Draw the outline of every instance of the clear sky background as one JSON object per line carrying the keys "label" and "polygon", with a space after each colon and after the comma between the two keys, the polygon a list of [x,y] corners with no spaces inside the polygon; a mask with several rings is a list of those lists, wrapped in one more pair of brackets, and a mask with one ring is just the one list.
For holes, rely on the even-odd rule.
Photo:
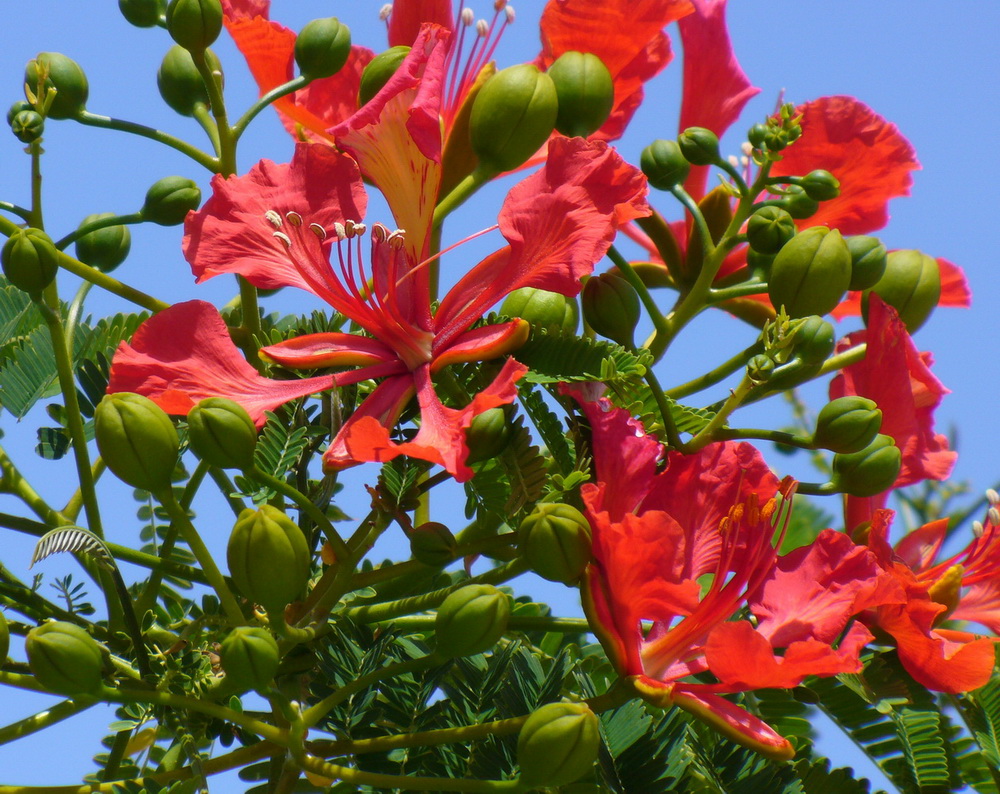
{"label": "clear sky background", "polygon": [[[935,373],[952,391],[936,414],[939,433],[959,430],[956,478],[970,481],[974,494],[997,483],[1000,473],[995,448],[1000,423],[995,406],[1000,377],[996,365],[1000,280],[997,276],[996,170],[1000,157],[1000,99],[998,95],[1000,3],[964,0],[946,5],[897,0],[840,0],[825,2],[732,0],[728,11],[737,56],[753,83],[762,89],[723,143],[724,151],[737,153],[746,129],[771,111],[782,89],[788,101],[800,102],[832,94],[853,94],[897,125],[914,146],[924,170],[915,172],[912,196],[892,202],[890,226],[878,233],[890,248],[917,248],[963,266],[974,290],[971,310],[940,309],[915,338],[918,348],[935,352]],[[26,5],[7,1],[0,30],[0,106],[20,100],[23,64],[40,51],[61,51],[81,63],[91,82],[90,111],[148,124],[201,144],[204,136],[195,122],[175,115],[159,98],[154,81],[160,59],[172,43],[165,31],[132,29],[121,17],[113,0],[38,0]],[[207,173],[174,151],[118,132],[91,130],[67,121],[48,123],[43,168],[47,227],[55,238],[75,228],[85,214],[110,211],[124,213],[137,210],[149,185],[162,176],[176,174],[197,178],[207,192]],[[51,731],[0,748],[0,783],[69,784],[85,771],[113,714],[94,708]],[[133,254],[115,275],[168,302],[199,297],[221,305],[232,296],[232,282],[221,278],[196,288],[180,252],[179,228],[133,227]],[[756,333],[729,317],[715,313],[698,319],[660,367],[664,386],[685,382],[750,343]],[[679,57],[647,88],[647,99],[618,148],[633,163],[652,138],[676,136],[681,72]],[[296,29],[313,17],[335,14],[351,26],[355,42],[379,51],[386,45],[376,1],[273,0],[272,17]],[[61,506],[74,478],[68,459],[54,464],[34,457],[34,428],[46,418],[38,411],[19,425],[7,414],[0,415],[5,444],[37,489]],[[264,112],[241,143],[239,167],[243,173],[262,156],[281,162],[290,158],[292,143],[272,112]],[[500,67],[532,59],[539,50],[537,21],[543,2],[523,0],[496,56]],[[0,131],[0,199],[28,204],[28,159],[5,128]],[[224,34],[214,48],[223,61],[230,114],[237,117],[257,96],[241,57]],[[446,233],[452,240],[490,225],[510,180],[479,195],[449,221]],[[135,543],[135,508],[126,489],[103,481],[106,517],[109,535],[118,542]],[[7,724],[57,701],[4,690],[0,695],[0,722]],[[0,559],[17,574],[28,579],[32,539],[3,532]],[[557,613],[579,614],[576,592],[525,578],[520,590],[552,601]],[[445,273],[460,274],[499,244],[494,236],[463,248],[444,265]],[[788,420],[779,400],[746,413],[748,425],[777,426]],[[231,519],[221,512],[217,533],[210,528],[216,505],[197,506],[214,549],[222,550]],[[321,307],[312,296],[286,290],[269,307],[297,311]],[[132,310],[122,300],[93,292],[88,307],[96,314]],[[799,464],[763,446],[767,458],[780,472],[808,476]],[[39,566],[47,580],[75,569],[71,560],[52,559]],[[663,193],[650,199],[667,218],[680,218],[679,206]],[[377,473],[372,465],[351,472],[354,493]],[[231,777],[211,779],[214,791],[241,791],[242,785]],[[368,220],[391,221],[381,202],[373,201]],[[347,494],[342,508],[359,513],[365,500]],[[0,494],[0,511],[20,512],[14,498]],[[469,0],[478,16],[491,12],[492,2]],[[816,410],[821,404],[823,388],[808,390]],[[75,287],[67,280],[61,295],[70,298]],[[826,749],[837,761],[840,750],[836,742]],[[845,334],[858,325],[849,321],[837,329]],[[839,515],[832,499],[823,506]]]}

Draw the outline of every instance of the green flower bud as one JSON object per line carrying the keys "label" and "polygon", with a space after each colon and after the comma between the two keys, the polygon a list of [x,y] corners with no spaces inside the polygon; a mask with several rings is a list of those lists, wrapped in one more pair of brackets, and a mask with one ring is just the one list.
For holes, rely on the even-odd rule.
{"label": "green flower bud", "polygon": [[12,125],[15,117],[21,112],[34,110],[34,106],[28,102],[23,100],[19,100],[14,102],[7,111],[6,119],[7,125]]}
{"label": "green flower bud", "polygon": [[766,132],[763,137],[763,148],[765,148],[770,152],[779,152],[786,148],[791,142],[789,133],[784,129],[777,127],[768,127]]}
{"label": "green flower bud", "polygon": [[[870,290],[896,309],[911,335],[921,327],[939,303],[941,291],[940,267],[935,259],[917,250],[899,250],[888,253],[885,271],[882,277]],[[868,292],[863,295],[862,306],[863,312],[867,320]]]}
{"label": "green flower bud", "polygon": [[175,42],[190,51],[196,52],[203,51],[213,43],[221,32],[223,21],[223,12],[220,0],[171,0],[166,13],[166,23],[168,32]]}
{"label": "green flower bud", "polygon": [[878,238],[862,235],[845,238],[852,257],[852,270],[851,281],[849,285],[849,290],[863,290],[874,286],[883,276],[887,262],[887,253],[885,247]]}
{"label": "green flower bud", "polygon": [[714,164],[720,160],[719,141],[717,135],[710,130],[702,127],[691,127],[684,130],[678,137],[677,141],[683,155],[692,165],[703,166]]}
{"label": "green flower bud", "polygon": [[191,446],[200,458],[213,466],[243,470],[252,467],[258,436],[256,426],[245,409],[235,402],[226,398],[216,397],[202,400],[189,412],[187,419]]}
{"label": "green flower bud", "polygon": [[305,25],[297,37],[294,46],[294,58],[302,75],[313,79],[328,77],[338,73],[346,62],[351,50],[351,36],[349,28],[334,17],[313,20]]}
{"label": "green flower bud", "polygon": [[786,189],[786,194],[783,198],[779,200],[779,205],[783,208],[794,218],[799,220],[811,218],[819,208],[819,204],[816,200],[809,197],[802,188],[797,185],[789,185]]}
{"label": "green flower bud", "polygon": [[889,489],[894,485],[901,468],[901,452],[894,444],[894,440],[889,436],[879,433],[873,442],[859,452],[834,455],[832,466],[833,470],[832,481],[837,490],[859,498],[873,496]]}
{"label": "green flower bud", "polygon": [[435,623],[437,652],[448,657],[458,657],[482,653],[491,648],[505,632],[510,614],[509,598],[491,585],[473,584],[461,588],[450,594],[439,607]]}
{"label": "green flower bud", "polygon": [[36,680],[49,691],[66,696],[94,693],[102,684],[104,662],[102,648],[82,627],[66,622],[56,621],[44,624],[29,631],[25,643],[29,667]]}
{"label": "green flower bud", "polygon": [[522,726],[518,739],[517,761],[520,767],[520,781],[525,787],[560,786],[574,782],[590,771],[597,758],[600,739],[598,718],[585,703],[549,703],[535,710]]}
{"label": "green flower bud", "polygon": [[121,480],[129,485],[157,494],[170,486],[179,451],[179,440],[175,427],[165,412],[151,400],[138,394],[123,392],[105,395],[95,410],[95,436],[104,463]]}
{"label": "green flower bud", "polygon": [[558,112],[558,99],[553,79],[532,64],[520,64],[499,71],[486,82],[475,98],[470,116],[470,144],[481,165],[496,172],[510,171],[520,166],[539,150],[553,132]]}
{"label": "green flower bud", "polygon": [[[129,254],[131,243],[131,233],[126,225],[115,225],[93,231],[83,235],[75,241],[76,258],[81,261],[106,273],[110,272],[120,265]],[[90,215],[84,218],[80,225],[81,227],[98,220],[113,216],[113,212]]]}
{"label": "green flower bud", "polygon": [[510,317],[519,317],[527,321],[533,329],[544,330],[550,333],[558,333],[572,335],[576,333],[579,320],[579,311],[576,299],[557,293],[530,287],[526,287],[511,292],[503,301],[499,310],[500,314]]}
{"label": "green flower bud", "polygon": [[155,27],[166,12],[166,0],[118,0],[119,9],[125,19],[134,26],[142,28]]}
{"label": "green flower bud", "polygon": [[183,177],[172,176],[162,178],[152,185],[147,192],[141,212],[144,219],[164,226],[171,226],[183,223],[188,213],[197,209],[201,201],[201,191],[195,182]]}
{"label": "green flower bud", "polygon": [[510,425],[508,421],[508,411],[503,407],[498,407],[487,410],[475,417],[466,432],[466,441],[469,451],[466,463],[471,464],[494,458],[504,450],[510,441]]}
{"label": "green flower bud", "polygon": [[792,217],[787,211],[775,206],[765,206],[753,213],[749,219],[746,232],[748,242],[753,250],[763,254],[777,254],[786,243],[794,237],[797,232],[797,228]]}
{"label": "green flower bud", "polygon": [[820,202],[834,199],[840,195],[840,183],[829,171],[817,169],[802,177],[798,184],[809,198]]}
{"label": "green flower bud", "polygon": [[813,439],[814,444],[838,453],[853,453],[861,451],[874,441],[881,427],[882,414],[874,401],[858,396],[845,396],[833,400],[823,407],[819,413]]}
{"label": "green flower bud", "polygon": [[851,274],[851,254],[839,230],[831,230],[826,227],[811,227],[796,235],[777,254],[771,268],[768,284],[768,294],[775,309],[783,306],[791,318],[826,314],[838,305],[849,285]]}
{"label": "green flower bud", "polygon": [[9,651],[10,637],[8,622],[3,612],[0,612],[0,666],[6,659]]}
{"label": "green flower bud", "polygon": [[410,46],[397,45],[375,56],[363,70],[360,82],[358,101],[359,107],[368,103],[385,85],[394,74],[410,51]]}
{"label": "green flower bud", "polygon": [[547,580],[571,585],[577,582],[592,559],[592,535],[589,523],[582,513],[570,505],[554,503],[540,503],[521,523],[519,529],[519,543],[522,555],[534,571]]}
{"label": "green flower bud", "polygon": [[219,653],[221,665],[226,674],[226,678],[238,691],[263,690],[271,685],[280,663],[279,648],[273,636],[264,628],[241,626],[232,630],[222,642]]}
{"label": "green flower bud", "polygon": [[690,164],[681,152],[680,148],[677,142],[673,140],[657,139],[643,150],[640,157],[640,168],[646,176],[650,185],[657,189],[667,191],[685,181],[690,171]]}
{"label": "green flower bud", "polygon": [[747,138],[752,147],[756,149],[761,150],[765,148],[765,144],[769,129],[767,124],[759,123],[752,126],[748,132]]}
{"label": "green flower bud", "polygon": [[800,323],[793,333],[793,357],[805,363],[812,364],[820,364],[828,358],[834,351],[836,340],[836,334],[833,325],[819,316],[813,315],[801,319]]}
{"label": "green flower bud", "polygon": [[441,567],[455,559],[457,544],[455,537],[448,527],[438,522],[427,522],[413,528],[408,535],[412,557],[423,564],[435,567]]}
{"label": "green flower bud", "polygon": [[[210,102],[207,89],[189,51],[179,45],[174,45],[164,56],[157,74],[157,85],[161,96],[171,109],[183,116],[192,116],[198,104],[209,106]],[[211,71],[221,71],[221,64],[212,50],[206,48],[205,57]]]}
{"label": "green flower bud", "polygon": [[37,90],[40,72],[46,75],[45,85],[49,91],[54,88],[57,92],[49,107],[47,116],[54,119],[70,119],[84,111],[89,94],[89,85],[85,74],[78,63],[59,53],[43,52],[27,63],[24,75],[24,84],[33,92]]}
{"label": "green flower bud", "polygon": [[300,528],[280,510],[265,503],[256,511],[248,508],[241,512],[232,530],[227,549],[227,561],[232,578],[241,592],[254,602],[262,605],[272,614],[280,614],[285,606],[301,594],[308,581],[310,570],[310,551]]}
{"label": "green flower bud", "polygon": [[609,70],[599,57],[591,53],[568,51],[555,60],[547,71],[555,86],[558,97],[558,112],[555,127],[562,134],[571,137],[586,137],[598,130],[608,118],[614,103],[614,84]]}
{"label": "green flower bud", "polygon": [[747,377],[754,382],[759,384],[769,381],[773,375],[776,367],[774,360],[769,356],[765,354],[757,354],[748,361],[746,367]]}
{"label": "green flower bud", "polygon": [[769,272],[774,259],[774,254],[763,254],[751,248],[747,248],[746,259],[748,268],[758,274],[765,278]]}
{"label": "green flower bud", "polygon": [[44,117],[36,111],[30,109],[21,111],[12,118],[9,125],[15,137],[23,143],[29,144],[41,138],[44,132]]}
{"label": "green flower bud", "polygon": [[39,293],[54,280],[58,269],[58,252],[51,239],[41,230],[30,227],[15,232],[7,239],[0,251],[0,263],[4,274],[15,287],[31,294]]}
{"label": "green flower bud", "polygon": [[640,316],[640,301],[635,289],[624,279],[611,273],[605,273],[589,279],[585,285],[581,297],[581,302],[585,320],[597,333],[625,346],[631,346],[633,342],[633,335]]}

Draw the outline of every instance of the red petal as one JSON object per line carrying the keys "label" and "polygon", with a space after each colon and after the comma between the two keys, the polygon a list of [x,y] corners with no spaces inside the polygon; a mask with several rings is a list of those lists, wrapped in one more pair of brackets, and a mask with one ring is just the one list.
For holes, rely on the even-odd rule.
{"label": "red petal", "polygon": [[449,364],[491,360],[507,354],[522,346],[527,339],[530,331],[530,326],[526,321],[518,319],[507,323],[481,327],[465,332],[451,345],[446,349],[435,353],[431,372],[436,372]]}
{"label": "red petal", "polygon": [[313,369],[323,367],[365,366],[382,362],[394,362],[403,366],[392,349],[376,339],[338,332],[328,332],[303,335],[272,345],[262,347],[259,353],[283,366],[294,369]]}
{"label": "red petal", "polygon": [[259,16],[267,19],[269,15],[270,0],[222,0],[222,7],[227,20],[231,20]]}
{"label": "red petal", "polygon": [[920,571],[932,565],[948,535],[948,527],[950,519],[944,518],[926,524],[907,533],[895,546],[895,554],[914,571]]}
{"label": "red petal", "polygon": [[330,376],[283,381],[264,378],[245,360],[232,342],[226,324],[212,305],[201,300],[177,304],[145,321],[136,332],[131,345],[124,342],[119,346],[112,363],[108,392],[135,392],[149,397],[168,413],[184,415],[200,400],[210,397],[228,397],[245,408],[259,428],[265,421],[264,413],[292,400],[330,388],[334,385]]}
{"label": "red petal", "polygon": [[453,32],[455,27],[452,9],[453,0],[395,0],[392,5],[392,11],[387,21],[389,47],[414,45],[423,23],[433,23]]}
{"label": "red petal", "polygon": [[995,635],[1000,635],[1000,582],[996,578],[971,585],[962,596],[959,605],[950,616],[951,621],[968,621],[979,624],[985,627]]}

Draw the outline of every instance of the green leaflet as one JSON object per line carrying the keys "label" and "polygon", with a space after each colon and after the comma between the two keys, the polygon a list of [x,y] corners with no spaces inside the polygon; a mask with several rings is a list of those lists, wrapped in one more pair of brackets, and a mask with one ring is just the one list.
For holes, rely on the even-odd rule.
{"label": "green leaflet", "polygon": [[641,350],[633,353],[618,345],[609,342],[572,336],[552,335],[542,332],[532,334],[527,343],[515,352],[514,357],[532,370],[524,378],[530,383],[553,383],[565,381],[596,381],[609,382],[641,378],[653,360],[647,350]]}

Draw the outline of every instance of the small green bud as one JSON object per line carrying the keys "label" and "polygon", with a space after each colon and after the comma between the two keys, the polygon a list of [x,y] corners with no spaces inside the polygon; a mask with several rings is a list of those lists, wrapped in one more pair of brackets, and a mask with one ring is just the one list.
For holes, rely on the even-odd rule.
{"label": "small green bud", "polygon": [[874,441],[881,427],[882,414],[874,401],[858,396],[845,396],[833,400],[823,407],[819,413],[813,439],[814,444],[837,453],[853,453],[861,451]]}
{"label": "small green bud", "polygon": [[[75,241],[76,258],[81,261],[106,273],[112,271],[122,263],[128,256],[131,244],[131,233],[126,225],[114,225],[93,231],[83,235]],[[84,218],[80,225],[82,227],[104,218],[113,217],[113,213],[92,214]]]}
{"label": "small green bud", "polygon": [[41,138],[44,132],[44,117],[36,111],[30,109],[19,112],[11,119],[10,126],[13,134],[21,143],[29,144]]}
{"label": "small green bud", "polygon": [[808,197],[816,201],[825,201],[837,198],[840,194],[840,182],[830,172],[820,169],[812,171],[801,179],[798,183]]}
{"label": "small green bud", "polygon": [[719,141],[717,135],[710,130],[702,127],[691,127],[684,130],[678,137],[677,141],[683,155],[692,165],[703,166],[714,164],[720,160]]}
{"label": "small green bud", "polygon": [[144,219],[164,226],[171,226],[183,223],[188,213],[197,209],[201,201],[201,191],[195,182],[183,177],[172,176],[162,178],[152,185],[147,192],[141,212]]}
{"label": "small green bud", "polygon": [[633,345],[633,335],[640,316],[640,300],[634,288],[622,278],[611,273],[606,273],[588,279],[581,294],[581,302],[585,320],[597,333],[627,347]]}
{"label": "small green bud", "polygon": [[125,19],[134,26],[142,28],[155,27],[166,13],[166,0],[118,0],[119,9]]}
{"label": "small green bud", "polygon": [[752,247],[747,249],[746,254],[747,265],[749,269],[764,278],[769,274],[774,258],[774,254],[763,254],[755,250]]}
{"label": "small green bud", "polygon": [[[189,51],[179,45],[174,45],[165,55],[157,73],[157,85],[161,96],[171,109],[183,116],[192,116],[199,104],[207,107],[210,103],[207,89]],[[221,64],[212,50],[206,48],[205,55],[209,67],[214,71],[221,71]]]}
{"label": "small green bud", "polygon": [[800,220],[807,219],[813,216],[819,209],[819,204],[816,200],[809,197],[802,188],[797,185],[790,185],[785,189],[786,195],[779,201],[779,205],[783,208],[794,218]]}
{"label": "small green bud", "polygon": [[311,78],[324,78],[336,74],[345,64],[351,52],[351,36],[349,28],[334,17],[313,20],[306,24],[296,38],[294,49],[294,58],[302,75]]}
{"label": "small green bud", "polygon": [[591,53],[568,51],[555,60],[547,71],[555,86],[558,97],[558,111],[555,128],[562,134],[571,137],[586,137],[597,131],[606,122],[614,103],[614,84],[609,70],[599,57]]}
{"label": "small green bud", "polygon": [[29,667],[36,680],[49,691],[68,696],[93,693],[99,689],[102,683],[104,662],[101,646],[82,628],[69,622],[55,621],[41,625],[29,631],[25,644]]}
{"label": "small green bud", "polygon": [[202,52],[217,39],[221,31],[223,22],[223,11],[220,0],[171,0],[166,13],[166,23],[168,32],[175,42],[191,52]]}
{"label": "small green bud", "polygon": [[34,93],[37,89],[40,71],[46,74],[45,86],[50,90],[54,88],[57,92],[49,107],[47,116],[54,119],[70,119],[84,111],[89,94],[89,86],[85,73],[76,62],[60,53],[43,52],[27,63],[24,75],[24,82],[27,88]]}
{"label": "small green bud", "polygon": [[775,206],[765,206],[753,213],[749,219],[746,232],[748,242],[752,249],[762,254],[777,254],[786,243],[794,237],[797,232],[797,228],[792,217],[787,211]]}
{"label": "small green bud", "polygon": [[15,117],[20,113],[24,111],[30,111],[34,110],[34,106],[25,100],[18,100],[13,103],[7,111],[6,120],[8,125],[12,125]]}
{"label": "small green bud", "polygon": [[747,363],[746,368],[747,377],[756,384],[764,383],[770,380],[775,370],[776,366],[772,357],[765,354],[757,354],[750,359]]}
{"label": "small green bud", "polygon": [[520,772],[519,782],[528,787],[549,787],[560,786],[574,782],[590,771],[597,758],[600,738],[598,718],[585,703],[567,703],[548,703],[533,712],[524,723],[519,734],[517,756]]}
{"label": "small green bud", "polygon": [[768,127],[766,132],[763,137],[763,148],[765,148],[770,152],[774,153],[779,152],[786,148],[791,142],[788,131],[779,127]]}
{"label": "small green bud", "polygon": [[793,357],[801,361],[810,364],[822,363],[833,353],[836,341],[836,333],[832,324],[816,314],[801,319],[800,323],[793,333]]}
{"label": "small green bud", "polygon": [[690,164],[683,154],[677,142],[673,140],[657,139],[643,149],[640,158],[640,168],[646,176],[650,185],[657,189],[667,191],[685,181],[690,171]]}
{"label": "small green bud", "polygon": [[571,585],[577,582],[592,559],[592,535],[589,523],[582,513],[570,505],[554,503],[540,503],[521,523],[519,529],[519,543],[522,555],[534,571],[547,580]]}
{"label": "small green bud", "polygon": [[272,616],[281,614],[285,606],[301,594],[308,581],[310,570],[310,551],[300,528],[280,510],[265,503],[258,510],[246,509],[241,512],[234,526],[227,548],[227,560],[232,579],[243,594],[256,603],[263,605]]}
{"label": "small green bud", "polygon": [[226,678],[238,691],[263,690],[270,686],[278,669],[280,662],[279,648],[273,636],[263,628],[241,626],[232,630],[222,642],[219,653],[221,665],[226,674]]}
{"label": "small green bud", "polygon": [[767,124],[759,123],[752,126],[748,132],[747,138],[752,147],[759,150],[765,149],[765,144],[769,129]]}
{"label": "small green bud", "polygon": [[179,451],[179,440],[175,427],[165,412],[151,400],[138,394],[123,392],[105,395],[95,410],[95,436],[104,463],[121,480],[127,484],[157,494],[170,486]]}
{"label": "small green bud", "polygon": [[533,329],[544,330],[549,333],[575,334],[579,323],[579,311],[576,299],[557,293],[530,287],[526,287],[511,292],[502,303],[499,310],[500,314],[509,317],[519,317],[527,321]]}
{"label": "small green bud", "polygon": [[866,497],[873,496],[889,489],[894,485],[901,468],[901,451],[894,445],[894,441],[889,435],[877,434],[873,442],[858,452],[834,455],[832,466],[832,482],[839,491],[858,497]]}
{"label": "small green bud", "polygon": [[245,409],[235,402],[226,398],[217,397],[204,399],[191,409],[187,418],[191,446],[201,459],[214,466],[244,470],[254,465],[254,455],[258,438],[256,426]]}
{"label": "small green bud", "polygon": [[883,276],[887,262],[887,252],[885,247],[878,238],[862,235],[845,238],[852,256],[852,270],[851,281],[849,285],[849,290],[865,290],[875,285]]}
{"label": "small green bud", "polygon": [[505,632],[510,614],[509,598],[491,585],[472,584],[461,588],[450,594],[439,607],[435,623],[437,652],[448,657],[458,657],[482,653],[491,648]]}
{"label": "small green bud", "polygon": [[358,101],[359,107],[368,103],[385,85],[395,73],[412,48],[408,46],[398,45],[378,54],[367,64],[363,70],[360,82]]}
{"label": "small green bud", "polygon": [[545,143],[554,129],[558,112],[558,99],[553,79],[532,64],[519,64],[499,71],[487,80],[475,98],[470,117],[470,144],[481,165],[496,172],[510,171],[522,165]]}
{"label": "small green bud", "polygon": [[777,309],[784,307],[791,318],[826,314],[838,305],[849,285],[851,274],[851,254],[840,232],[819,226],[804,230],[791,239],[777,254],[771,268],[768,284],[768,292],[772,305]]}
{"label": "small green bud", "polygon": [[0,666],[5,661],[9,652],[10,640],[9,626],[6,618],[3,612],[0,612]]}
{"label": "small green bud", "polygon": [[31,294],[38,294],[53,281],[58,271],[58,252],[51,239],[41,230],[30,227],[15,231],[6,241],[0,251],[0,263],[4,274],[15,287]]}
{"label": "small green bud", "polygon": [[[870,290],[896,309],[911,335],[922,326],[939,303],[941,291],[940,267],[935,259],[919,251],[913,250],[899,250],[888,253],[884,275]],[[862,310],[867,320],[868,292],[862,296]]]}
{"label": "small green bud", "polygon": [[435,567],[441,567],[455,559],[457,544],[455,537],[448,527],[438,522],[426,522],[415,527],[408,535],[412,557],[423,564]]}
{"label": "small green bud", "polygon": [[505,449],[510,440],[510,425],[508,421],[508,411],[503,407],[498,407],[487,410],[475,417],[466,432],[466,441],[469,451],[466,461],[469,465],[496,457]]}

